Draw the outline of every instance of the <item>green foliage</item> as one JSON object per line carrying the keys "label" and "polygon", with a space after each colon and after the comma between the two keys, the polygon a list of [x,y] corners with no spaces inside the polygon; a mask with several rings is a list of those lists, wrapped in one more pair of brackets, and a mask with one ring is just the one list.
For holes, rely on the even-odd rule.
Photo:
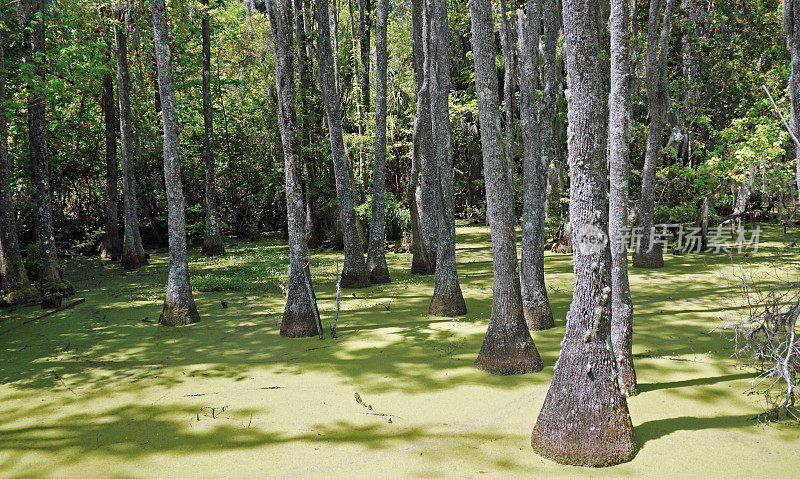
{"label": "green foliage", "polygon": [[[410,231],[410,213],[407,207],[397,200],[391,192],[387,192],[385,199],[385,228],[386,240],[391,241],[399,240],[402,236],[404,231]],[[359,219],[367,225],[371,220],[372,204],[372,199],[370,194],[364,202],[356,207],[356,213]]]}
{"label": "green foliage", "polygon": [[269,293],[280,292],[286,276],[289,262],[288,252],[285,248],[261,247],[237,251],[233,249],[227,257],[200,260],[200,264],[206,264],[212,266],[199,274],[194,275],[192,279],[192,288],[202,292],[254,292]]}
{"label": "green foliage", "polygon": [[23,261],[26,269],[31,277],[32,280],[36,279],[44,263],[44,253],[41,244],[37,243],[31,243],[25,247],[23,254]]}

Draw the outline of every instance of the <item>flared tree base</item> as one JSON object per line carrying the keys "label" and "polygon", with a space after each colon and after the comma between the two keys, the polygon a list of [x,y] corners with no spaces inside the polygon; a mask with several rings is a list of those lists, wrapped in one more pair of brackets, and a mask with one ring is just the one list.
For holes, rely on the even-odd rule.
{"label": "flared tree base", "polygon": [[648,252],[633,252],[632,258],[633,266],[637,268],[660,268],[664,267],[663,250],[660,245],[654,245],[652,249]]}
{"label": "flared tree base", "polygon": [[367,272],[366,267],[362,268],[355,268],[352,270],[343,269],[340,280],[341,287],[344,288],[351,289],[366,288],[370,286],[369,272]]}
{"label": "flared tree base", "polygon": [[316,320],[311,310],[299,312],[290,311],[287,306],[284,312],[280,328],[280,335],[289,338],[301,338],[317,336],[319,333],[317,329]]}
{"label": "flared tree base", "polygon": [[113,261],[116,261],[120,259],[122,252],[122,245],[118,234],[116,233],[107,233],[104,238],[99,248],[100,257],[103,259],[109,259]]}
{"label": "flared tree base", "polygon": [[500,344],[495,340],[486,337],[480,352],[474,364],[479,369],[495,375],[517,375],[538,372],[544,368],[539,354],[532,341],[522,340],[515,341],[511,344]]}
{"label": "flared tree base", "polygon": [[32,286],[27,286],[10,292],[4,297],[0,297],[0,306],[10,307],[17,306],[37,304],[42,301],[42,295],[36,287]]}
{"label": "flared tree base", "polygon": [[221,237],[217,236],[213,236],[211,237],[206,237],[203,243],[201,253],[205,256],[211,257],[223,255],[226,253],[225,247]]}
{"label": "flared tree base", "polygon": [[424,259],[423,259],[421,254],[414,253],[412,256],[411,274],[418,275],[430,275],[434,273],[434,271],[430,264]]}
{"label": "flared tree base", "polygon": [[554,327],[554,318],[549,304],[546,303],[541,305],[523,305],[523,310],[526,323],[531,331],[541,331],[550,329]]}
{"label": "flared tree base", "polygon": [[147,258],[141,258],[134,252],[127,251],[123,251],[120,261],[120,265],[127,270],[132,270],[137,269],[148,264]]}
{"label": "flared tree base", "polygon": [[536,453],[559,464],[593,467],[605,467],[629,461],[635,456],[637,449],[633,428],[625,396],[621,394],[617,386],[614,359],[606,348],[605,340],[596,338],[588,342],[579,334],[570,334],[569,327],[554,369],[553,378],[531,436],[531,444]]}
{"label": "flared tree base", "polygon": [[464,299],[459,288],[456,294],[446,295],[434,293],[429,308],[429,314],[434,316],[445,317],[455,317],[465,315],[467,311]]}
{"label": "flared tree base", "polygon": [[390,283],[391,280],[387,264],[386,264],[385,260],[378,264],[373,267],[369,272],[369,279],[371,284],[383,284]]}
{"label": "flared tree base", "polygon": [[169,303],[165,301],[159,320],[159,324],[166,326],[183,326],[193,324],[199,322],[200,320],[199,314],[193,301],[188,303],[180,304],[181,305]]}
{"label": "flared tree base", "polygon": [[538,455],[555,462],[566,465],[589,467],[607,467],[628,462],[634,458],[637,451],[635,441],[632,435],[621,442],[618,437],[607,437],[606,431],[591,431],[587,429],[581,440],[571,441],[561,441],[553,436],[534,429],[531,443],[534,450]]}

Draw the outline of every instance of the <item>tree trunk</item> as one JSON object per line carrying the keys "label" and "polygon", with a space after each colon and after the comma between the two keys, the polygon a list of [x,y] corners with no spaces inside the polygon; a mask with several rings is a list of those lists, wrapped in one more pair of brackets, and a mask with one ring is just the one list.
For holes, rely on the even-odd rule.
{"label": "tree trunk", "polygon": [[423,125],[422,118],[429,109],[429,103],[423,103],[422,90],[425,77],[425,55],[423,39],[424,7],[425,0],[412,0],[412,14],[413,66],[415,78],[416,108],[413,123],[413,139],[412,162],[407,195],[407,201],[409,206],[412,237],[411,249],[412,255],[411,273],[425,275],[433,273],[435,265],[431,261],[428,246],[423,239],[422,225],[417,200],[417,191],[419,187],[419,180],[421,164],[421,158],[424,154],[423,136],[430,133],[429,124]]}
{"label": "tree trunk", "polygon": [[367,256],[367,266],[372,284],[387,283],[391,281],[385,255],[385,190],[386,156],[387,86],[387,64],[388,60],[387,43],[388,0],[378,0],[376,26],[376,98],[375,155],[373,170],[372,199],[372,209],[369,240],[369,246]]}
{"label": "tree trunk", "polygon": [[659,21],[661,0],[651,0],[648,21],[648,32],[646,70],[648,113],[650,120],[644,164],[642,172],[642,186],[639,207],[639,225],[642,235],[637,251],[633,251],[633,266],[644,268],[663,268],[663,252],[660,243],[651,244],[651,233],[654,227],[655,201],[655,175],[662,144],[661,139],[665,121],[666,110],[669,102],[666,79],[667,71],[667,58],[669,51],[669,36],[671,21],[675,0],[666,0],[659,41]]}
{"label": "tree trunk", "polygon": [[179,130],[178,117],[174,92],[166,8],[164,0],[151,0],[158,79],[164,135],[164,170],[168,212],[169,254],[169,267],[165,300],[159,323],[168,326],[177,326],[195,323],[200,319],[195,304],[190,284],[189,276],[185,219],[185,207],[180,167],[179,148]]}
{"label": "tree trunk", "polygon": [[747,179],[738,189],[735,201],[735,206],[733,214],[744,214],[747,209],[748,204],[754,188],[756,172],[756,166],[754,162],[749,165],[749,171]]}
{"label": "tree trunk", "polygon": [[696,85],[696,62],[698,15],[698,10],[695,0],[681,0],[681,9],[685,12],[684,27],[684,33],[682,37],[682,63],[684,79],[686,84],[683,94],[683,139],[681,147],[681,155],[685,164],[691,168],[693,164],[692,156],[693,138],[693,113],[698,107],[699,91]]}
{"label": "tree trunk", "polygon": [[211,42],[210,21],[208,9],[208,0],[202,0],[203,9],[202,16],[202,50],[203,62],[202,85],[204,125],[204,152],[206,172],[205,185],[206,214],[205,235],[201,253],[208,256],[216,256],[226,253],[220,230],[216,194],[216,184],[213,127],[213,108],[211,94]]}
{"label": "tree trunk", "polygon": [[290,266],[287,284],[286,304],[280,330],[281,336],[294,337],[306,337],[321,334],[317,324],[318,313],[316,301],[311,283],[304,217],[303,199],[300,179],[301,165],[300,144],[297,126],[294,87],[294,58],[292,46],[292,11],[291,0],[268,0],[267,5],[275,49],[276,88],[278,93],[279,122],[284,153],[288,233],[290,256]]}
{"label": "tree trunk", "polygon": [[428,4],[430,0],[419,0],[422,4],[422,15],[420,20],[422,32],[422,82],[418,93],[415,130],[417,134],[419,143],[420,173],[420,201],[418,205],[423,245],[428,255],[428,260],[434,273],[437,266],[437,262],[440,226],[440,219],[442,207],[439,191],[439,175],[436,152],[434,142],[431,112],[431,93],[434,88],[432,84],[433,80],[432,71],[436,61],[433,57],[435,53],[435,47],[431,41],[432,30],[431,17]]}
{"label": "tree trunk", "polygon": [[555,0],[543,0],[543,42],[541,75],[542,81],[542,93],[540,111],[539,134],[541,153],[545,158],[547,169],[547,193],[544,210],[546,215],[549,210],[550,203],[559,199],[560,193],[558,186],[554,188],[551,179],[557,180],[556,175],[550,174],[557,172],[555,163],[558,159],[554,157],[554,129],[556,117],[556,103],[558,91],[556,81],[556,46],[558,31],[558,21]]}
{"label": "tree trunk", "polygon": [[573,298],[567,317],[566,329],[559,358],[554,368],[553,378],[532,435],[532,447],[541,456],[563,464],[589,466],[607,466],[631,460],[637,449],[625,396],[618,389],[616,363],[610,346],[611,312],[611,255],[606,235],[608,224],[606,152],[604,138],[606,130],[602,86],[601,54],[598,35],[598,0],[563,0],[565,40],[565,57],[570,95],[568,108],[570,131],[568,145],[570,169],[570,220],[573,228],[574,248],[574,276]]}
{"label": "tree trunk", "polygon": [[316,0],[316,9],[318,33],[317,50],[319,69],[319,81],[326,107],[330,141],[333,160],[340,219],[344,245],[344,261],[341,277],[341,286],[347,288],[358,288],[370,286],[369,274],[366,266],[362,244],[358,234],[357,219],[355,215],[352,186],[354,182],[352,176],[350,164],[343,141],[339,100],[335,83],[328,17],[328,0]]}
{"label": "tree trunk", "polygon": [[0,30],[0,289],[5,292],[5,297],[0,296],[0,304],[14,305],[31,303],[42,299],[39,291],[31,285],[25,268],[20,249],[17,233],[15,211],[11,187],[11,172],[8,151],[8,127],[5,103],[6,99],[6,88],[3,32]]}
{"label": "tree trunk", "polygon": [[486,191],[487,213],[491,234],[494,275],[492,309],[488,329],[475,363],[478,368],[494,374],[504,375],[529,373],[541,370],[543,365],[526,324],[523,312],[520,282],[517,265],[516,240],[513,204],[513,196],[507,160],[503,154],[493,29],[491,0],[471,0],[470,6],[475,72],[475,83],[478,105]]}
{"label": "tree trunk", "polygon": [[[547,294],[544,276],[544,242],[546,205],[546,185],[550,155],[550,142],[539,136],[548,122],[552,133],[552,104],[548,115],[543,101],[541,107],[541,117],[537,103],[536,80],[538,73],[539,24],[542,17],[542,0],[528,0],[527,18],[523,18],[522,11],[518,12],[521,69],[520,80],[520,110],[524,159],[522,244],[521,253],[521,275],[523,310],[528,327],[533,330],[545,330],[555,326]],[[551,18],[555,12],[549,11]]]}
{"label": "tree trunk", "polygon": [[[308,247],[318,247],[322,240],[322,225],[323,221],[320,209],[315,207],[314,200],[317,194],[316,181],[315,158],[303,155],[302,144],[314,149],[316,128],[318,123],[316,113],[311,111],[309,100],[313,87],[311,58],[308,53],[307,39],[305,32],[306,14],[303,0],[294,0],[294,26],[297,49],[297,66],[299,81],[298,80],[301,111],[298,116],[298,135],[301,146],[299,153],[299,160],[304,172],[305,182],[306,233]],[[336,75],[338,86],[338,69]]]}
{"label": "tree trunk", "polygon": [[466,314],[466,307],[461,290],[456,269],[455,247],[454,190],[453,167],[451,153],[451,129],[449,115],[450,66],[449,47],[449,29],[447,11],[447,0],[428,0],[430,26],[429,51],[433,53],[428,66],[431,74],[430,85],[431,122],[438,177],[437,191],[441,206],[439,217],[439,232],[434,292],[429,308],[429,314],[450,317]]}
{"label": "tree trunk", "polygon": [[114,87],[112,73],[109,72],[103,76],[102,93],[102,105],[105,128],[105,160],[106,165],[105,216],[105,235],[100,248],[100,254],[102,258],[109,258],[115,261],[121,257],[122,251],[122,244],[118,227],[118,175],[117,136],[118,124],[116,118],[116,107],[114,95]]}
{"label": "tree trunk", "polygon": [[514,156],[514,112],[515,108],[514,101],[514,76],[516,59],[513,47],[512,29],[508,19],[507,4],[506,0],[501,0],[501,47],[504,64],[504,81],[503,86],[505,109],[505,146],[504,151],[508,172],[508,176],[512,189],[512,213],[514,224],[517,224],[517,217],[514,211],[514,196],[513,194],[515,185],[514,180],[515,167]]}
{"label": "tree trunk", "polygon": [[[783,25],[787,38],[787,42],[790,53],[790,59],[791,63],[790,70],[789,89],[791,105],[791,125],[794,131],[796,137],[800,137],[800,0],[783,0]],[[796,168],[796,188],[800,199],[800,148],[795,148]]]}
{"label": "tree trunk", "polygon": [[45,45],[45,15],[44,0],[31,0],[21,7],[24,17],[23,45],[29,63],[33,65],[33,72],[37,85],[28,95],[28,106],[29,136],[31,156],[32,181],[35,186],[35,198],[37,209],[35,225],[37,238],[41,245],[43,254],[43,262],[37,279],[44,290],[71,294],[74,290],[71,285],[61,279],[54,235],[52,215],[52,203],[49,172],[48,135],[46,120],[46,99],[42,91],[46,88]]}
{"label": "tree trunk", "polygon": [[632,356],[633,308],[628,277],[628,268],[625,232],[628,222],[629,147],[630,139],[630,61],[629,29],[630,25],[630,0],[612,0],[610,25],[611,43],[611,75],[610,82],[608,143],[610,174],[609,236],[611,240],[612,321],[611,328],[611,338],[620,378],[619,385],[623,394],[630,396],[637,394],[636,376]]}
{"label": "tree trunk", "polygon": [[[370,96],[370,47],[371,25],[371,0],[358,0],[359,26],[359,40],[360,44],[359,49],[361,59],[360,64],[361,102],[359,124],[359,135],[364,135],[367,127],[366,117],[371,105]],[[359,176],[365,189],[367,183],[366,179],[365,154],[363,143],[361,141],[359,149]],[[354,194],[356,198],[362,198],[354,188]]]}
{"label": "tree trunk", "polygon": [[117,69],[117,81],[119,108],[119,121],[122,159],[123,166],[124,214],[125,225],[121,265],[126,269],[134,269],[148,263],[143,249],[139,227],[137,190],[134,160],[135,160],[130,95],[131,83],[128,62],[126,24],[126,7],[120,4],[114,6],[115,20],[115,34]]}

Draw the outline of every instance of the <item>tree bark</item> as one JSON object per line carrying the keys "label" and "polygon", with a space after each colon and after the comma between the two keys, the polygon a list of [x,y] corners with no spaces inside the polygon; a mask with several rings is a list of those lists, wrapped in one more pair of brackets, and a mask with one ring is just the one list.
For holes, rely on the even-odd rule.
{"label": "tree bark", "polygon": [[[539,112],[535,80],[538,76],[539,25],[542,17],[542,0],[528,0],[526,19],[520,10],[518,14],[521,69],[520,80],[520,109],[523,149],[523,211],[521,261],[521,276],[523,311],[528,327],[533,330],[544,330],[554,327],[554,322],[544,279],[544,244],[546,204],[546,186],[550,156],[550,143],[540,136],[547,123],[552,133],[552,104],[548,115],[543,101]],[[552,91],[552,83],[548,86]]]}
{"label": "tree bark", "polygon": [[605,108],[602,90],[602,72],[598,29],[600,21],[598,0],[563,0],[565,43],[565,57],[570,95],[568,104],[570,132],[568,144],[570,171],[570,220],[573,228],[574,248],[574,288],[562,348],[554,369],[553,378],[532,434],[532,447],[541,456],[563,464],[589,466],[607,466],[631,460],[637,449],[625,396],[618,389],[616,364],[611,346],[611,256],[606,234],[608,230],[607,179],[605,141]]}
{"label": "tree bark", "polygon": [[433,88],[433,69],[435,69],[435,47],[432,43],[431,38],[432,32],[431,13],[428,4],[430,0],[419,0],[422,4],[421,26],[422,32],[422,80],[417,99],[416,124],[415,128],[419,143],[420,173],[420,201],[418,205],[423,245],[428,255],[428,260],[434,273],[437,266],[438,249],[440,228],[440,218],[442,214],[442,206],[439,188],[440,184],[436,150],[434,145],[433,128],[431,114],[431,95]]}
{"label": "tree bark", "polygon": [[108,258],[115,261],[121,257],[122,251],[122,245],[118,225],[118,176],[117,137],[118,124],[116,117],[116,107],[114,95],[114,87],[112,73],[110,72],[103,76],[102,93],[102,105],[105,129],[105,149],[106,177],[105,200],[105,234],[99,251],[102,258]]}
{"label": "tree bark", "polygon": [[[784,30],[787,36],[787,43],[790,53],[790,71],[789,90],[791,106],[791,125],[794,131],[795,137],[800,137],[800,0],[783,0],[783,24]],[[796,168],[796,184],[798,191],[798,198],[800,198],[800,148],[795,148]]]}
{"label": "tree bark", "polygon": [[451,129],[449,115],[450,66],[449,47],[449,29],[447,11],[447,0],[428,0],[428,8],[430,16],[430,42],[431,60],[428,66],[431,74],[430,85],[431,121],[439,183],[436,187],[441,206],[439,217],[439,232],[434,292],[429,308],[429,313],[438,316],[452,317],[466,314],[466,308],[457,274],[455,252],[454,191],[453,167],[451,153]]}
{"label": "tree bark", "polygon": [[17,233],[16,218],[11,186],[11,171],[8,150],[8,128],[5,104],[6,98],[6,87],[3,31],[0,31],[0,289],[5,292],[5,297],[0,296],[0,304],[14,305],[31,303],[41,299],[41,295],[38,290],[31,285],[21,254]]}
{"label": "tree bark", "polygon": [[629,147],[630,139],[630,88],[631,64],[629,35],[630,21],[630,0],[611,0],[610,32],[611,36],[611,77],[610,82],[608,144],[610,171],[610,181],[609,234],[611,242],[612,319],[611,330],[612,343],[620,377],[619,384],[622,393],[629,396],[637,394],[636,376],[632,356],[633,308],[630,291],[625,233],[628,222]]}
{"label": "tree bark", "polygon": [[130,97],[131,85],[128,60],[127,45],[126,21],[127,7],[118,3],[114,8],[115,20],[115,35],[117,70],[117,81],[119,108],[119,123],[123,172],[123,182],[124,200],[123,204],[125,225],[121,265],[126,269],[134,269],[148,263],[142,244],[139,225],[136,175],[134,162],[135,158]]}
{"label": "tree bark", "polygon": [[667,74],[667,58],[669,51],[669,36],[672,13],[676,0],[666,0],[659,41],[659,21],[661,0],[651,0],[648,21],[648,31],[646,69],[646,86],[648,102],[648,113],[650,120],[644,164],[642,172],[642,186],[639,207],[639,225],[642,235],[638,250],[633,252],[633,266],[643,268],[663,268],[663,252],[660,243],[651,244],[650,239],[653,230],[655,209],[655,175],[658,161],[662,147],[661,139],[664,127],[666,111],[669,101],[666,78]]}
{"label": "tree bark", "polygon": [[[514,96],[514,78],[516,59],[515,53],[513,47],[512,29],[508,17],[507,0],[501,0],[501,47],[504,64],[504,79],[503,86],[505,109],[505,144],[504,153],[508,171],[508,176],[512,189],[512,193],[515,186],[514,179],[515,170],[514,151],[514,113],[515,109]],[[517,221],[516,213],[513,216],[514,225]],[[514,195],[512,194],[512,213],[514,204]]]}
{"label": "tree bark", "polygon": [[179,326],[195,323],[200,320],[195,304],[190,284],[185,223],[185,207],[180,167],[179,148],[179,128],[173,81],[165,0],[151,0],[154,35],[160,100],[162,108],[162,117],[164,136],[164,170],[168,212],[169,254],[169,267],[165,301],[158,323],[168,326]]}
{"label": "tree bark", "polygon": [[326,108],[337,193],[339,212],[344,244],[344,261],[341,277],[341,286],[347,288],[358,288],[370,286],[369,275],[364,258],[364,253],[356,224],[357,220],[355,215],[352,186],[354,182],[352,176],[350,161],[345,150],[342,133],[339,99],[335,83],[328,17],[328,0],[316,0],[316,11],[318,32],[317,43],[317,52],[319,68],[319,79]]}
{"label": "tree bark", "polygon": [[520,282],[517,265],[516,242],[513,202],[513,194],[507,160],[503,155],[494,42],[492,9],[490,0],[471,0],[470,6],[475,74],[475,86],[477,95],[486,190],[487,213],[491,234],[494,275],[492,309],[488,329],[475,363],[478,368],[494,374],[507,375],[535,372],[542,369],[542,363],[525,321],[523,312]]}
{"label": "tree bark", "polygon": [[[361,59],[359,72],[361,88],[361,102],[359,120],[359,135],[364,135],[367,127],[366,116],[371,107],[370,94],[370,66],[371,6],[371,0],[358,0],[359,28],[359,50]],[[362,141],[359,151],[359,176],[362,182],[363,187],[366,188],[367,180],[366,181],[365,154],[364,147]],[[363,199],[363,190],[361,190],[362,195],[359,195],[354,183],[354,197]]]}
{"label": "tree bark", "polygon": [[733,213],[735,215],[743,215],[747,209],[748,204],[754,188],[756,172],[756,167],[755,163],[751,163],[748,168],[749,168],[748,176],[744,183],[739,186],[735,200],[735,207]]}
{"label": "tree bark", "polygon": [[556,81],[556,47],[558,28],[556,5],[556,0],[544,0],[542,21],[543,27],[543,42],[541,75],[542,81],[542,91],[540,111],[539,130],[538,134],[542,156],[547,168],[547,181],[544,211],[546,216],[551,204],[557,202],[560,197],[560,189],[558,185],[558,167],[555,162],[559,159],[554,157],[554,127],[556,119],[556,103],[558,91]]}
{"label": "tree bark", "polygon": [[387,283],[391,281],[385,255],[385,199],[387,103],[387,64],[388,60],[387,43],[388,0],[378,0],[376,24],[376,97],[375,154],[373,170],[372,199],[372,210],[370,227],[369,244],[367,255],[367,266],[372,284]]}
{"label": "tree bark", "polygon": [[298,132],[294,87],[294,61],[292,35],[292,0],[268,0],[267,5],[275,49],[276,88],[278,93],[279,122],[284,153],[287,217],[290,258],[290,266],[287,284],[286,302],[280,332],[281,336],[294,337],[307,337],[319,334],[316,320],[318,313],[316,300],[311,283],[304,216],[303,198],[300,178],[301,166],[300,144]]}
{"label": "tree bark", "polygon": [[24,30],[23,37],[23,47],[27,55],[27,61],[33,65],[33,75],[37,85],[28,94],[28,115],[32,178],[35,188],[35,199],[37,208],[35,226],[37,238],[42,248],[43,262],[38,275],[38,280],[43,290],[70,294],[75,291],[69,283],[61,280],[53,227],[52,204],[49,170],[48,137],[46,118],[46,106],[47,100],[43,92],[46,80],[45,39],[45,15],[44,0],[31,0],[22,5]]}
{"label": "tree bark", "polygon": [[[435,265],[430,261],[430,255],[423,237],[421,221],[417,200],[417,191],[420,185],[419,180],[423,150],[423,137],[426,132],[421,118],[429,108],[429,103],[423,103],[422,90],[425,74],[425,54],[423,40],[424,6],[425,0],[412,0],[412,14],[413,66],[415,79],[416,107],[413,123],[413,136],[412,163],[407,194],[407,200],[409,207],[412,238],[411,248],[412,256],[411,273],[425,275],[433,273]],[[428,127],[427,133],[431,132]]]}
{"label": "tree bark", "polygon": [[207,256],[217,256],[225,253],[225,249],[221,234],[218,218],[217,197],[217,189],[215,169],[215,157],[213,133],[213,107],[211,95],[211,41],[210,16],[208,10],[208,0],[202,0],[203,10],[201,24],[203,68],[202,77],[203,110],[204,124],[205,189],[206,212],[205,235],[201,253]]}

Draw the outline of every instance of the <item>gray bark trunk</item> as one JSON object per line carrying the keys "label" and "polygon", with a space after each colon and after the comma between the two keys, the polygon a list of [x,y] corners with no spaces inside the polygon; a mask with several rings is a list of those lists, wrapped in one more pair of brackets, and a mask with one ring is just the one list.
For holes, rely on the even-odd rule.
{"label": "gray bark trunk", "polygon": [[[367,127],[366,120],[367,113],[370,109],[370,82],[369,78],[370,64],[371,5],[370,0],[358,0],[359,30],[359,51],[360,55],[359,70],[359,76],[361,91],[361,95],[360,106],[358,110],[359,122],[359,136],[364,135]],[[359,148],[359,152],[358,173],[364,189],[367,185],[365,162],[365,151],[362,141]],[[354,182],[353,187],[354,201],[364,200],[364,190],[358,191]]]}
{"label": "gray bark trunk", "polygon": [[430,16],[430,42],[431,60],[428,65],[431,76],[430,83],[431,123],[439,182],[436,188],[441,206],[439,218],[439,232],[434,292],[429,308],[429,314],[450,317],[466,314],[466,309],[457,274],[455,252],[454,191],[453,167],[451,153],[451,132],[448,101],[450,84],[449,29],[447,11],[447,0],[428,0],[428,9]]}
{"label": "gray bark trunk", "polygon": [[[37,280],[46,291],[55,291],[70,292],[71,286],[61,280],[53,227],[52,212],[52,204],[49,171],[48,136],[46,120],[46,100],[41,91],[45,83],[45,24],[46,14],[43,0],[31,0],[22,6],[25,29],[23,35],[23,45],[27,55],[28,62],[33,65],[33,74],[40,86],[28,94],[28,115],[31,158],[32,180],[35,186],[35,198],[37,209],[35,225],[37,237],[43,251],[43,261]],[[33,21],[38,16],[40,21]]]}
{"label": "gray bark trunk", "polygon": [[385,255],[385,189],[386,155],[387,89],[387,38],[388,0],[378,0],[376,24],[376,99],[375,152],[372,191],[372,209],[368,250],[367,257],[367,266],[372,284],[387,283],[391,281]]}
{"label": "gray bark trunk", "polygon": [[417,124],[416,129],[420,142],[419,152],[421,172],[420,183],[421,200],[419,204],[420,220],[423,243],[434,273],[437,265],[441,210],[442,206],[438,188],[440,184],[431,113],[431,93],[434,87],[432,84],[433,80],[432,67],[435,63],[435,47],[432,43],[431,38],[432,33],[431,14],[428,4],[430,0],[420,0],[422,4],[422,36],[423,66],[422,85],[418,93],[417,110]]}
{"label": "gray bark trunk", "polygon": [[538,136],[540,141],[541,152],[547,168],[547,189],[544,210],[546,215],[552,203],[557,203],[560,197],[559,176],[558,166],[555,162],[560,160],[552,155],[555,149],[553,145],[557,94],[556,75],[557,16],[555,0],[543,0],[543,49],[541,73],[542,83],[542,90]]}
{"label": "gray bark trunk", "polygon": [[749,165],[749,170],[747,180],[738,188],[735,206],[733,214],[742,214],[745,212],[754,188],[756,173],[756,166],[754,162]]}
{"label": "gray bark trunk", "polygon": [[203,9],[201,22],[202,48],[202,85],[204,128],[205,185],[206,219],[204,240],[201,253],[207,256],[217,256],[225,253],[225,249],[221,234],[218,218],[216,177],[215,172],[215,157],[213,133],[213,108],[211,94],[211,39],[210,22],[208,10],[208,0],[202,0]]}
{"label": "gray bark trunk", "polygon": [[635,455],[636,445],[626,399],[618,389],[616,364],[611,345],[611,254],[606,235],[608,224],[606,152],[604,139],[606,131],[602,82],[601,53],[598,38],[598,0],[563,0],[565,40],[565,57],[570,95],[568,108],[569,116],[570,214],[574,243],[574,288],[562,348],[555,366],[552,381],[532,434],[532,446],[539,455],[563,464],[590,466],[606,466],[628,461]]}
{"label": "gray bark trunk", "polygon": [[[791,125],[794,131],[796,137],[800,137],[800,29],[800,1],[796,0],[784,0],[783,5],[783,24],[785,32],[787,36],[787,43],[790,53],[790,59],[791,63],[790,72],[789,90],[791,105]],[[800,199],[800,148],[795,148],[796,168],[796,185]]]}
{"label": "gray bark trunk", "polygon": [[695,86],[696,78],[696,62],[698,15],[698,10],[695,0],[681,0],[681,9],[685,12],[684,27],[684,33],[682,37],[682,52],[683,74],[687,86],[683,94],[684,112],[683,125],[684,133],[681,148],[681,154],[685,163],[691,168],[693,164],[692,158],[693,138],[693,111],[697,108],[699,99],[699,89]]}
{"label": "gray bark trunk", "polygon": [[631,63],[629,39],[630,17],[630,0],[611,0],[611,18],[610,22],[611,44],[611,75],[610,82],[608,144],[610,171],[610,181],[609,234],[611,241],[612,318],[611,337],[620,377],[619,385],[623,393],[629,396],[637,394],[636,376],[632,356],[633,311],[628,274],[627,252],[624,231],[628,224],[629,145],[630,141],[630,89]]}
{"label": "gray bark trunk", "polygon": [[129,68],[127,48],[126,19],[126,7],[118,3],[114,8],[115,18],[115,36],[117,67],[117,81],[119,108],[119,122],[122,160],[123,168],[123,184],[124,200],[123,205],[125,226],[121,264],[125,269],[134,269],[148,263],[145,255],[141,240],[138,215],[138,204],[135,167],[134,162],[135,158],[130,97],[131,86]]}
{"label": "gray bark trunk", "polygon": [[[514,113],[515,109],[514,94],[514,78],[516,63],[515,54],[513,44],[514,40],[511,26],[508,19],[507,0],[501,0],[501,47],[504,63],[504,79],[503,86],[505,109],[505,146],[504,151],[508,172],[508,176],[512,189],[513,194],[515,185],[514,180],[515,167],[514,154]],[[514,225],[517,221],[516,213],[513,216]],[[514,196],[512,193],[512,213],[514,204]]]}
{"label": "gray bark trunk", "polygon": [[303,198],[300,178],[301,162],[294,89],[294,59],[292,45],[292,11],[291,0],[268,0],[267,4],[275,48],[276,88],[278,95],[279,122],[284,153],[288,232],[290,255],[290,266],[287,284],[286,302],[280,332],[281,336],[294,337],[306,337],[320,334],[317,321],[318,313],[316,301],[311,284],[304,215]]}
{"label": "gray bark trunk", "polygon": [[544,276],[544,242],[546,190],[550,157],[550,141],[539,137],[548,124],[552,135],[552,104],[549,111],[545,110],[545,103],[542,101],[540,114],[536,91],[538,74],[539,26],[542,16],[542,0],[528,0],[527,13],[525,17],[519,12],[519,36],[521,68],[520,81],[520,108],[523,148],[523,211],[521,261],[521,275],[523,310],[528,327],[533,330],[544,330],[555,326],[547,294]]}
{"label": "gray bark trunk", "polygon": [[513,193],[508,165],[503,153],[498,94],[498,83],[495,58],[492,9],[490,0],[471,0],[470,5],[476,91],[477,95],[487,203],[487,215],[490,227],[493,257],[493,271],[494,275],[492,309],[488,329],[475,363],[478,368],[494,374],[508,375],[535,372],[542,369],[542,363],[527,326],[523,312],[520,279],[517,268],[516,237],[514,226]]}
{"label": "gray bark trunk", "polygon": [[37,301],[41,296],[38,290],[31,286],[23,261],[18,241],[15,211],[11,187],[11,172],[7,146],[8,130],[7,118],[5,106],[6,96],[6,88],[3,31],[0,31],[0,287],[5,293],[5,297],[0,296],[0,304],[17,305]]}
{"label": "gray bark trunk", "polygon": [[181,177],[179,151],[179,127],[172,72],[166,9],[164,0],[151,0],[158,79],[164,135],[164,170],[168,212],[169,254],[169,267],[165,300],[159,323],[168,326],[178,326],[194,323],[200,320],[195,304],[190,284],[189,276],[185,222],[185,207]]}
{"label": "gray bark trunk", "polygon": [[115,261],[121,257],[122,245],[118,225],[118,176],[117,137],[118,124],[116,117],[116,108],[112,73],[108,73],[103,77],[102,92],[102,106],[104,118],[105,134],[105,160],[106,172],[105,205],[105,234],[101,245],[100,252],[101,258],[108,258]]}
{"label": "gray bark trunk", "polygon": [[434,273],[434,265],[430,260],[430,256],[423,237],[420,215],[421,210],[418,206],[417,193],[420,186],[419,180],[423,150],[422,138],[425,133],[421,118],[425,111],[429,111],[429,105],[422,102],[422,90],[425,73],[425,55],[423,42],[424,0],[412,0],[412,19],[413,63],[415,79],[416,107],[413,126],[413,140],[412,163],[407,194],[407,200],[409,207],[412,238],[411,248],[412,256],[411,273],[425,275]]}
{"label": "gray bark trunk", "polygon": [[660,244],[651,244],[650,240],[651,232],[654,226],[655,202],[655,175],[662,144],[661,139],[664,127],[666,111],[669,103],[666,78],[667,74],[667,58],[669,51],[669,36],[672,13],[676,0],[666,0],[663,19],[659,34],[659,23],[661,0],[651,0],[648,21],[648,31],[646,69],[646,86],[648,102],[648,113],[650,120],[644,164],[642,172],[642,184],[639,207],[639,224],[642,234],[641,242],[637,251],[633,252],[633,266],[644,268],[663,268],[663,252]]}
{"label": "gray bark trunk", "polygon": [[316,10],[318,33],[317,50],[319,69],[319,79],[326,108],[337,193],[339,205],[339,213],[344,245],[344,261],[341,278],[341,286],[347,288],[369,287],[369,274],[366,266],[362,244],[358,234],[357,221],[355,214],[352,188],[353,182],[350,161],[345,150],[342,133],[340,108],[333,70],[333,61],[330,38],[330,28],[328,20],[328,0],[316,0]]}

